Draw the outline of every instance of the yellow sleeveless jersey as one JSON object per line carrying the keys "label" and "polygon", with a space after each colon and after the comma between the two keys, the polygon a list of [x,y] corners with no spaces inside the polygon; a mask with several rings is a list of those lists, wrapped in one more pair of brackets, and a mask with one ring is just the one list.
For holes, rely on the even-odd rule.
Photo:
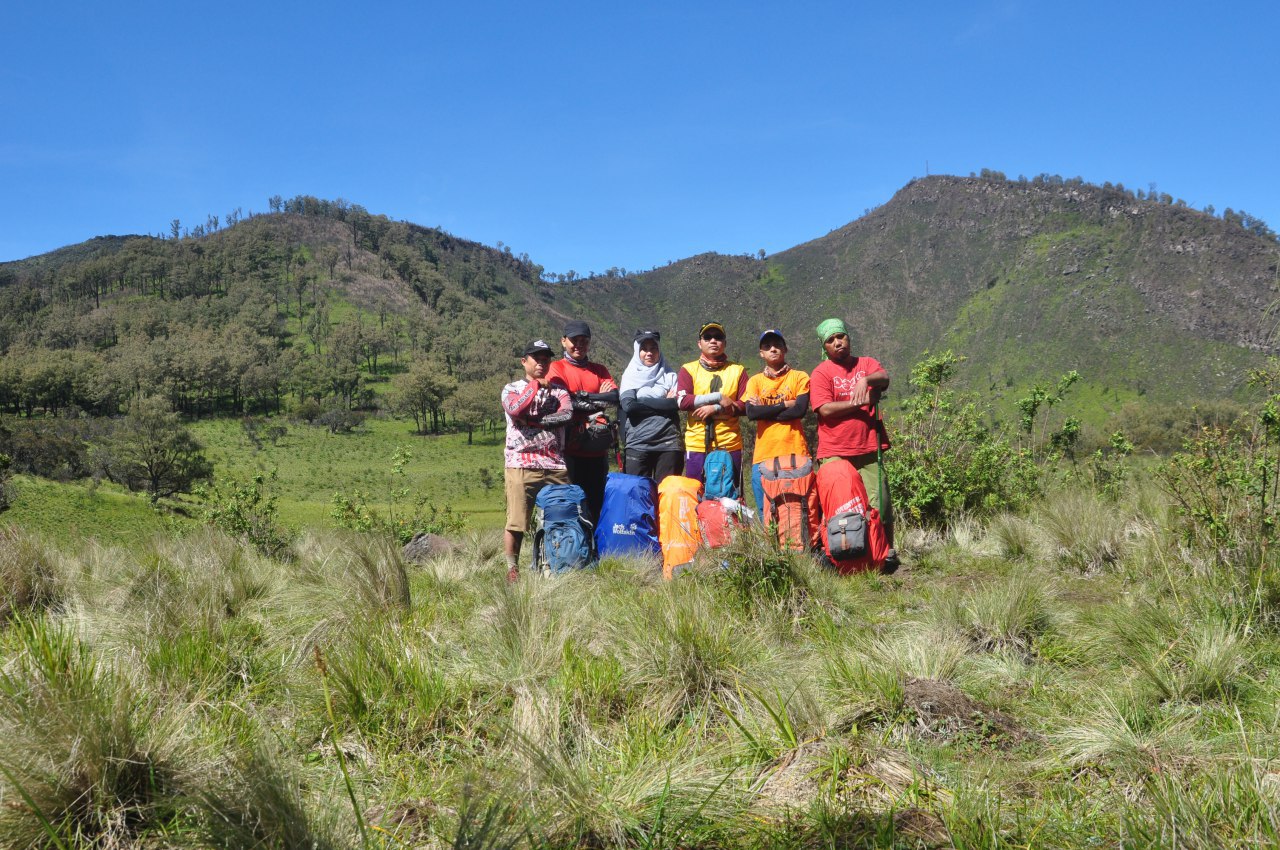
{"label": "yellow sleeveless jersey", "polygon": [[[694,395],[700,395],[717,391],[723,393],[726,400],[738,400],[737,392],[746,369],[742,364],[732,363],[717,371],[710,371],[701,366],[700,361],[695,360],[682,366],[693,379]],[[743,446],[738,415],[727,418],[715,420],[715,448],[731,451],[740,450]],[[705,452],[709,450],[705,443],[706,423],[686,415],[685,444],[686,452]],[[717,376],[721,382],[715,391],[711,389],[712,382]]]}

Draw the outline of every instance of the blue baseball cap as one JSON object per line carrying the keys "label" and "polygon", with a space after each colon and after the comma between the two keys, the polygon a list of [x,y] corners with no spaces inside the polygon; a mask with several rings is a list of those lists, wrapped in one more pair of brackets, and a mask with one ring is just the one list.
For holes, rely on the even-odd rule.
{"label": "blue baseball cap", "polygon": [[759,343],[762,347],[767,337],[776,337],[783,346],[786,347],[786,341],[781,331],[777,329],[768,329],[761,333],[759,340]]}

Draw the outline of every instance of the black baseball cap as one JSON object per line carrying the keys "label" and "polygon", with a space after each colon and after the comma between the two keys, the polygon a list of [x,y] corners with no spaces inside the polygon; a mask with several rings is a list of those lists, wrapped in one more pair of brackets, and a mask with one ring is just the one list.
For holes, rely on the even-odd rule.
{"label": "black baseball cap", "polygon": [[653,330],[643,329],[641,330],[637,330],[634,339],[637,344],[646,340],[660,341],[660,332]]}
{"label": "black baseball cap", "polygon": [[589,338],[592,336],[590,327],[586,322],[580,321],[569,321],[564,328],[563,336],[571,339],[578,336],[585,336]]}
{"label": "black baseball cap", "polygon": [[714,329],[719,331],[723,335],[727,337],[727,334],[722,324],[716,321],[709,321],[702,324],[698,332],[699,337],[704,336],[708,330]]}
{"label": "black baseball cap", "polygon": [[538,354],[545,354],[551,357],[554,353],[553,350],[543,339],[538,339],[529,343],[524,349],[521,355],[522,358]]}

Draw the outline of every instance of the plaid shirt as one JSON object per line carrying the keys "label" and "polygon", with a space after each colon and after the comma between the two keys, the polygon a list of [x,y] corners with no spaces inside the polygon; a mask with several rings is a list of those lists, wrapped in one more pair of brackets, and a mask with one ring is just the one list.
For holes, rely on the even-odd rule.
{"label": "plaid shirt", "polygon": [[512,468],[537,469],[565,469],[564,453],[565,427],[573,417],[572,404],[568,391],[555,386],[545,388],[527,379],[521,379],[504,386],[501,398],[506,420],[505,466]]}

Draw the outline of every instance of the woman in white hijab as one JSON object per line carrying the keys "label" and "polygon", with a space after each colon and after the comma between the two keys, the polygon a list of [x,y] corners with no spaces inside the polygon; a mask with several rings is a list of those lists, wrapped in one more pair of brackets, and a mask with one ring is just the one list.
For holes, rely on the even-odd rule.
{"label": "woman in white hijab", "polygon": [[[622,436],[625,447],[625,473],[648,476],[659,482],[668,475],[683,473],[683,439],[677,404],[676,373],[666,362],[659,349],[660,333],[653,330],[636,331],[633,343],[633,356],[621,376],[619,401],[622,412]],[[698,404],[709,404],[718,401],[718,393],[699,400]]]}

